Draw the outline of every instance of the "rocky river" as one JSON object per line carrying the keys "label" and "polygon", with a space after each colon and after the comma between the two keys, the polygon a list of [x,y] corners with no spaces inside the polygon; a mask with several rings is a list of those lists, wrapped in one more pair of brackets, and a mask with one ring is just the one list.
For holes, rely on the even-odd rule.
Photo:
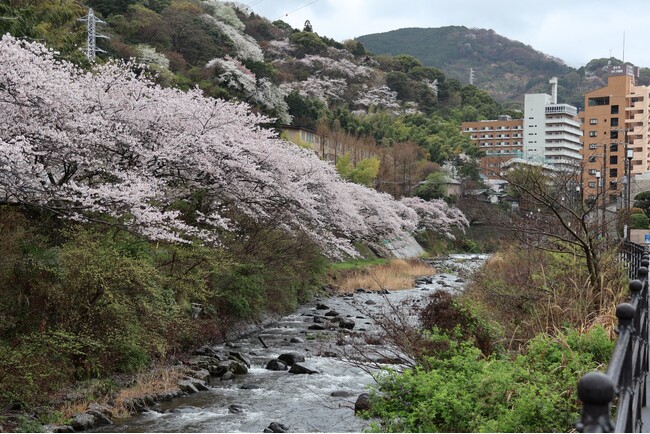
{"label": "rocky river", "polygon": [[[356,399],[374,383],[373,376],[380,372],[375,368],[389,362],[399,363],[398,355],[378,341],[380,326],[375,319],[394,315],[396,307],[419,302],[433,291],[441,289],[451,291],[462,290],[465,279],[485,262],[486,255],[451,255],[433,262],[438,274],[419,280],[416,288],[382,293],[359,290],[351,295],[318,299],[300,306],[297,311],[258,331],[205,350],[217,354],[239,354],[249,366],[246,374],[233,376],[227,380],[211,377],[210,387],[206,390],[166,402],[158,403],[144,412],[93,431],[98,432],[274,432],[362,432],[369,422],[355,416],[354,410]],[[287,370],[267,370],[270,361],[285,360],[287,353],[301,357]],[[402,319],[415,320],[406,313]],[[387,354],[396,356],[392,362]]]}

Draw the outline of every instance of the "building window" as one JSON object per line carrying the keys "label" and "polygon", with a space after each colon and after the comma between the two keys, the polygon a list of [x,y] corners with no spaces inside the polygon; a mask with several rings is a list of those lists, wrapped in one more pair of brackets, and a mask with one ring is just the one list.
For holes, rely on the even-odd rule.
{"label": "building window", "polygon": [[597,170],[598,169],[589,169],[589,174],[591,175],[595,175]]}
{"label": "building window", "polygon": [[594,181],[590,181],[588,184],[589,187],[591,188],[595,188],[596,186],[596,182]]}
{"label": "building window", "polygon": [[610,152],[618,152],[618,144],[616,143],[611,143],[610,146]]}
{"label": "building window", "polygon": [[593,162],[592,163],[596,161],[596,156],[590,156],[589,158],[589,162]]}
{"label": "building window", "polygon": [[619,176],[617,174],[617,169],[613,168],[614,169],[610,169],[610,171],[609,176],[611,177],[615,177]]}
{"label": "building window", "polygon": [[613,118],[611,118],[611,126],[618,126],[619,124],[619,118],[615,117]]}
{"label": "building window", "polygon": [[593,143],[591,144],[589,144],[589,148],[590,150],[594,150],[597,149],[598,145]]}
{"label": "building window", "polygon": [[618,164],[618,158],[615,154],[614,156],[610,156],[610,160],[609,163],[612,164]]}
{"label": "building window", "polygon": [[589,137],[595,137],[597,136],[597,132],[595,131],[589,131]]}
{"label": "building window", "polygon": [[608,96],[606,97],[601,97],[589,98],[588,102],[588,106],[596,106],[609,105],[609,98]]}
{"label": "building window", "polygon": [[589,122],[590,125],[594,125],[598,124],[598,123],[597,119],[593,118],[591,118]]}
{"label": "building window", "polygon": [[618,130],[611,130],[610,133],[610,139],[618,139]]}
{"label": "building window", "polygon": [[619,106],[617,105],[612,105],[611,108],[611,114],[619,114]]}

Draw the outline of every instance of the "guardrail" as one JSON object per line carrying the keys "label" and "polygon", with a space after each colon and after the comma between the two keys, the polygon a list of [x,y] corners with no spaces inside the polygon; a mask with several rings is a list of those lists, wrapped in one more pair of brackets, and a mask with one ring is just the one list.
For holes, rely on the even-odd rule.
{"label": "guardrail", "polygon": [[[576,425],[578,432],[640,432],[643,426],[641,411],[646,405],[646,379],[648,371],[648,267],[650,263],[650,257],[643,247],[638,245],[628,245],[625,255],[630,255],[625,259],[629,264],[630,270],[636,271],[637,279],[630,281],[629,286],[631,294],[630,303],[620,303],[615,310],[618,321],[618,338],[609,363],[606,373],[592,372],[583,376],[578,383],[578,396],[583,404],[581,419]],[[610,416],[615,402],[616,408],[613,423]]]}
{"label": "guardrail", "polygon": [[619,250],[621,259],[627,264],[629,272],[629,278],[633,280],[636,276],[636,270],[642,266],[641,263],[642,257],[645,252],[644,246],[625,240]]}

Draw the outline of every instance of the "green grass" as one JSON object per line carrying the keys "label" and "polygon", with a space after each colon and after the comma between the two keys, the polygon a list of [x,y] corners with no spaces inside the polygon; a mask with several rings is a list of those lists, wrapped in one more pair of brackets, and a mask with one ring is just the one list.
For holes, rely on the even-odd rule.
{"label": "green grass", "polygon": [[357,269],[361,269],[372,266],[382,265],[388,262],[388,259],[378,258],[371,259],[358,259],[350,260],[343,262],[333,263],[329,265],[330,270],[335,271],[343,271]]}

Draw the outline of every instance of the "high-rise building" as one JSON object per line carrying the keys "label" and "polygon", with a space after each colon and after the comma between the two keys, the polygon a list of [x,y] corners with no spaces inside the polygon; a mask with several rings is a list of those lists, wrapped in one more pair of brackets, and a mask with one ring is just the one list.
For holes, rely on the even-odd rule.
{"label": "high-rise building", "polygon": [[648,130],[650,110],[650,86],[636,86],[635,79],[638,74],[638,69],[629,64],[623,65],[609,65],[608,85],[585,94],[585,109],[580,114],[583,131],[583,153],[584,159],[583,184],[585,199],[597,199],[608,207],[625,208],[628,171],[633,175],[645,173],[650,170],[650,147]]}
{"label": "high-rise building", "polygon": [[524,98],[524,160],[551,165],[557,168],[572,170],[579,165],[582,159],[580,139],[582,135],[577,108],[568,104],[557,104],[557,78],[553,77],[549,82],[552,86],[552,94],[526,94]]}
{"label": "high-rise building", "polygon": [[550,81],[552,88],[552,94],[526,94],[524,98],[524,108],[523,119],[513,120],[508,117],[501,117],[497,120],[462,123],[462,132],[469,135],[486,154],[481,160],[481,172],[491,179],[498,178],[505,163],[516,158],[516,161],[550,165],[555,168],[573,170],[580,165],[582,159],[580,138],[582,134],[576,107],[566,104],[557,104],[557,80],[554,76]]}

